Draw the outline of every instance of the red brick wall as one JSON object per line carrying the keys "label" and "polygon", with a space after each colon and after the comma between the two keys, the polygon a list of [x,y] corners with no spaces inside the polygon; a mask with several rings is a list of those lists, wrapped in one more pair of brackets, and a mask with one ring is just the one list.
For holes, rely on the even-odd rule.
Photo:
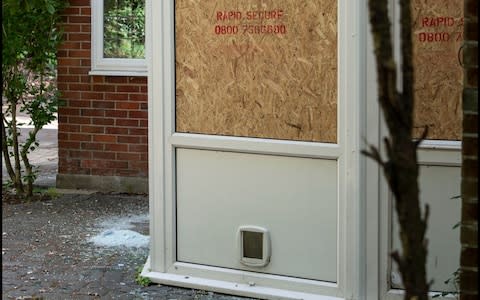
{"label": "red brick wall", "polygon": [[461,267],[460,280],[461,300],[469,300],[478,299],[478,0],[465,0],[465,26],[464,30],[465,40],[463,53],[464,73],[463,112],[462,168],[462,201],[461,254]]}
{"label": "red brick wall", "polygon": [[58,85],[63,103],[59,108],[58,140],[59,152],[59,163],[58,174],[146,177],[148,173],[147,132],[148,125],[147,88],[147,77],[90,76],[91,56],[91,9],[89,0],[70,0],[70,6],[64,11],[64,21],[65,41],[58,52]]}

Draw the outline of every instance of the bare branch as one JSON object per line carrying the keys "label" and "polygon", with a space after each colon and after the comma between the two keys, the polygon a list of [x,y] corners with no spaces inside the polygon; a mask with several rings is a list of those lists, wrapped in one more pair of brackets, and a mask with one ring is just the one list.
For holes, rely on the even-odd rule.
{"label": "bare branch", "polygon": [[430,208],[429,204],[425,204],[425,209],[424,218],[423,220],[425,223],[426,224],[429,218],[430,214]]}
{"label": "bare branch", "polygon": [[434,281],[432,278],[428,283],[427,286],[428,284],[428,286],[429,291],[432,285],[433,285]]}
{"label": "bare branch", "polygon": [[422,236],[425,236],[427,228],[428,221],[430,214],[430,206],[427,204],[425,204],[425,208],[424,215],[422,223],[423,227],[423,228],[422,232],[421,230]]}
{"label": "bare branch", "polygon": [[385,163],[382,159],[380,154],[377,148],[372,145],[369,145],[370,151],[364,150],[361,151],[362,154],[368,157],[369,157],[375,161],[380,165],[383,167],[385,164]]}
{"label": "bare branch", "polygon": [[429,131],[429,127],[430,126],[426,125],[425,124],[424,129],[420,138],[416,141],[415,142],[415,147],[418,148],[418,147],[421,143],[422,142],[427,138]]}
{"label": "bare branch", "polygon": [[393,157],[393,153],[391,143],[389,138],[385,137],[383,141],[384,141],[385,148],[386,150],[387,156],[389,159]]}
{"label": "bare branch", "polygon": [[4,158],[5,166],[7,170],[7,172],[12,182],[15,177],[15,173],[12,165],[10,159],[10,157],[8,153],[7,136],[6,129],[4,124],[3,121],[1,125],[2,127],[2,150]]}
{"label": "bare branch", "polygon": [[[394,58],[390,19],[388,5],[389,1],[383,0],[369,0],[368,4],[374,45],[378,87],[378,101],[383,113],[385,121],[389,130],[389,137],[384,140],[388,161],[383,161],[378,150],[370,145],[369,151],[362,152],[381,164],[388,184],[395,198],[395,205],[400,227],[402,250],[402,256],[396,251],[391,254],[392,260],[397,263],[401,274],[405,289],[404,299],[428,300],[428,287],[426,277],[426,259],[427,251],[425,235],[429,210],[426,208],[426,215],[423,219],[419,204],[418,165],[416,148],[412,138],[414,97],[413,88],[414,81],[413,68],[411,0],[400,0],[401,53],[402,61],[398,63],[401,67],[402,85],[401,94],[397,88],[397,63]],[[422,139],[426,138],[428,132],[424,132]]]}
{"label": "bare branch", "polygon": [[396,250],[391,253],[391,255],[392,259],[396,262],[399,268],[399,269],[401,273],[404,265],[402,258],[400,256],[399,252]]}

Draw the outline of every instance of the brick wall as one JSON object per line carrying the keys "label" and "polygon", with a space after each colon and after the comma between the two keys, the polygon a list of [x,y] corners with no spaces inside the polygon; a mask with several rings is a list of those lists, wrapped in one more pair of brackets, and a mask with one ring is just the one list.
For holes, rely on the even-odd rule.
{"label": "brick wall", "polygon": [[465,40],[463,52],[464,73],[463,112],[462,168],[462,201],[461,254],[461,267],[460,280],[461,300],[469,300],[478,299],[478,52],[478,0],[465,0],[465,23],[464,32]]}
{"label": "brick wall", "polygon": [[[141,183],[132,181],[131,185],[145,185],[148,174],[147,131],[148,126],[147,81],[147,77],[89,76],[91,61],[91,13],[90,0],[69,0],[70,4],[64,13],[65,41],[58,52],[58,87],[62,95],[63,104],[59,108],[58,142],[59,150],[59,160],[57,186],[70,188],[121,189],[129,178],[137,177],[143,179]],[[130,186],[129,190],[136,190],[140,187]],[[108,180],[117,184],[109,185]],[[139,191],[146,190],[144,186]]]}

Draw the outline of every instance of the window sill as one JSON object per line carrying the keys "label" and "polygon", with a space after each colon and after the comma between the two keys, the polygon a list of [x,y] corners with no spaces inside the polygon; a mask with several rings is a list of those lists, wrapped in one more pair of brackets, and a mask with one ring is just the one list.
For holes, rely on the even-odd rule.
{"label": "window sill", "polygon": [[103,70],[91,70],[88,75],[99,76],[130,76],[147,77],[148,75],[148,71],[130,71],[132,70],[126,71],[121,71]]}

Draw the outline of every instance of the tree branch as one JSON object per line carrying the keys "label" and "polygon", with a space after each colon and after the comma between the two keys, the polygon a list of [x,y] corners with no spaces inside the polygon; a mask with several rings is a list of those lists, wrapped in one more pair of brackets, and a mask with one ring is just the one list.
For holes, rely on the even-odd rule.
{"label": "tree branch", "polygon": [[[7,134],[4,122],[2,121],[2,150],[6,166],[7,172],[9,176],[13,183],[15,177],[15,173],[12,166],[9,153],[7,139]],[[4,116],[1,117],[5,118]]]}
{"label": "tree branch", "polygon": [[369,145],[370,151],[364,150],[361,151],[361,153],[377,162],[379,165],[384,166],[385,164],[385,163],[382,159],[380,154],[377,148],[372,145]]}
{"label": "tree branch", "polygon": [[415,147],[418,148],[421,143],[427,138],[429,131],[429,126],[427,125],[425,125],[422,134],[419,139],[415,141]]}

